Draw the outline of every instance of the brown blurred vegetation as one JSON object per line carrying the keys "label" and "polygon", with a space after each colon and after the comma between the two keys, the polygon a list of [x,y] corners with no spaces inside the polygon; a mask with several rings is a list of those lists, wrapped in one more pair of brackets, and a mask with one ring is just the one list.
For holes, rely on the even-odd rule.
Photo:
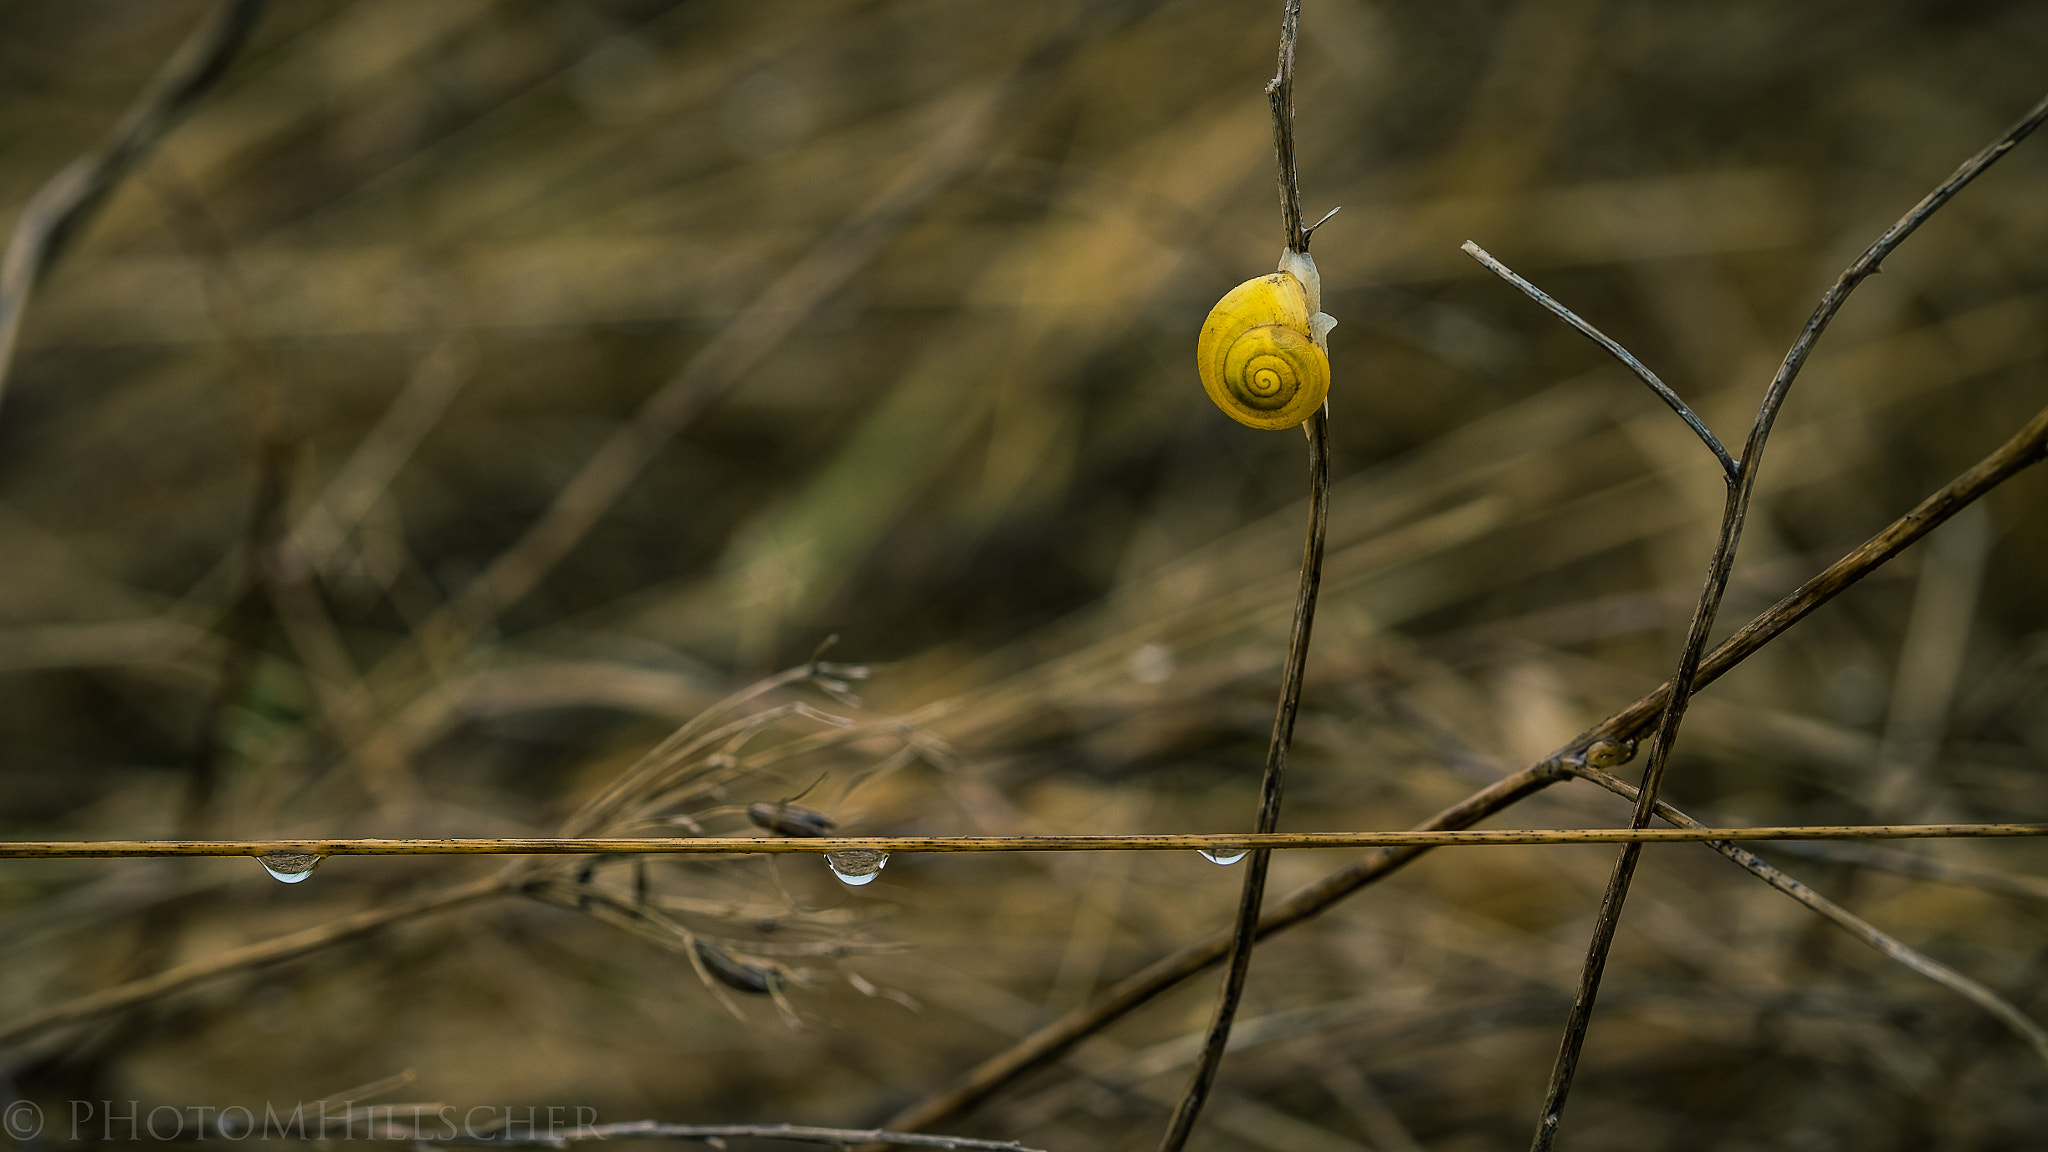
{"label": "brown blurred vegetation", "polygon": [[[231,72],[78,234],[34,300],[0,417],[0,820],[11,838],[174,835],[238,598],[256,606],[258,659],[222,714],[217,784],[187,825],[222,835],[544,835],[683,718],[838,633],[834,658],[875,664],[865,711],[923,718],[924,752],[907,764],[861,742],[757,769],[695,799],[700,809],[797,795],[856,834],[1240,830],[1250,818],[1304,519],[1301,439],[1240,429],[1203,402],[1191,353],[1207,305],[1280,250],[1266,103],[1279,5],[1260,2],[297,0],[276,4]],[[1667,675],[1721,505],[1714,463],[1640,385],[1457,251],[1474,238],[1645,358],[1733,442],[1819,290],[1900,212],[2041,95],[2048,12],[2041,4],[1308,0],[1297,94],[1304,210],[1344,209],[1315,239],[1335,316],[1331,557],[1284,828],[1400,828],[1550,749]],[[70,1098],[184,1104],[311,1100],[412,1067],[405,1100],[595,1106],[603,1118],[868,1125],[1168,949],[1225,923],[1238,877],[1192,855],[902,857],[872,886],[841,888],[812,859],[650,865],[649,886],[700,939],[792,969],[787,1006],[707,990],[688,955],[561,906],[504,899],[33,1041],[5,1058],[9,1086],[60,1118]],[[2035,1146],[2048,1126],[2048,1071],[1997,1021],[1863,948],[1701,847],[1651,848],[1617,948],[1565,1131],[1570,1148],[1996,1149]],[[1442,850],[1259,951],[1241,1036],[1198,1144],[1303,1152],[1514,1147],[1527,1138],[1611,848]],[[2048,561],[2042,476],[2027,474],[1716,685],[1695,704],[1666,795],[1710,823],[2048,819]],[[1722,628],[1726,632],[1998,444],[2048,396],[2048,145],[2032,141],[1965,193],[1860,289],[1794,393],[1773,445]],[[287,889],[244,861],[11,862],[1,869],[0,1007],[11,1020],[74,995],[485,870],[465,860],[352,859]],[[0,8],[0,203],[7,213],[106,131],[206,5],[70,0]],[[1061,1150],[1147,1148],[1182,1080],[1211,996],[1205,979],[1164,998],[950,1127]],[[1772,858],[1908,942],[2048,1015],[2044,903],[1771,850]],[[528,595],[450,631],[442,614],[666,385],[690,413]],[[295,569],[240,598],[266,396],[274,400]],[[1505,823],[1617,825],[1622,803],[1572,783],[1509,812]],[[2048,872],[2033,843],[1938,843],[1911,852],[2001,873]],[[1343,861],[1318,851],[1276,861],[1281,894]],[[629,895],[623,862],[590,882]]]}

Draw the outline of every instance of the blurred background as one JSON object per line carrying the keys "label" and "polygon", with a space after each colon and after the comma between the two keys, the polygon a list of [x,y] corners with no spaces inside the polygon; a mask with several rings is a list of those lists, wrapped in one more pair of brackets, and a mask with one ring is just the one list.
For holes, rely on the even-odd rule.
{"label": "blurred background", "polygon": [[[1242,0],[759,0],[745,5],[657,0],[297,0],[273,5],[223,79],[114,192],[37,289],[0,412],[0,820],[8,838],[552,834],[682,721],[819,647],[872,673],[847,693],[789,684],[712,717],[759,716],[673,765],[674,791],[634,794],[634,827],[747,831],[742,805],[799,796],[852,834],[1233,831],[1249,828],[1306,518],[1303,440],[1234,425],[1204,401],[1192,367],[1195,331],[1218,295],[1272,266],[1281,246],[1267,106],[1280,4]],[[2048,12],[2041,4],[1307,0],[1296,93],[1304,212],[1344,209],[1314,239],[1336,328],[1330,556],[1283,829],[1401,828],[1539,757],[1664,679],[1675,657],[1721,511],[1719,471],[1682,425],[1598,351],[1457,251],[1474,239],[1638,353],[1736,445],[1786,344],[1848,259],[2042,95]],[[843,887],[813,858],[555,867],[537,896],[490,899],[10,1045],[1,1086],[64,1119],[71,1100],[286,1107],[413,1071],[378,1101],[594,1108],[601,1119],[871,1125],[1162,954],[1226,924],[1240,873],[1183,853],[898,858],[873,884]],[[1995,1149],[2031,1145],[2048,1126],[2048,1069],[1991,1015],[1877,955],[1703,847],[1647,852],[1565,1124],[1574,1149]],[[1528,1136],[1613,849],[1578,846],[1441,850],[1258,951],[1242,1031],[1196,1145],[1315,1152],[1517,1148]],[[1709,824],[2048,819],[2047,479],[2028,472],[1748,662],[1697,700],[1665,795]],[[2021,146],[1895,254],[1835,321],[1778,425],[1719,633],[1728,632],[2001,443],[2048,395],[2048,141]],[[9,862],[0,868],[0,1026],[92,991],[491,872],[485,861],[341,859],[287,888],[244,860]],[[2028,842],[1764,854],[1910,944],[2048,1016],[2048,853]],[[79,0],[0,7],[0,223],[113,124],[210,5]],[[941,1129],[1079,1151],[1155,1143],[1211,1006],[1211,975],[1178,989]],[[1622,802],[1575,783],[1522,802],[1494,825],[1618,825]],[[1276,898],[1356,856],[1281,853]]]}

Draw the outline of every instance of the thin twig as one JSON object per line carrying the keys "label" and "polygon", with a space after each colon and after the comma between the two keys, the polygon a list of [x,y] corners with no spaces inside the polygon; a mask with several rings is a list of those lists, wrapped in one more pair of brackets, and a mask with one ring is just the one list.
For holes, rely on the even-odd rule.
{"label": "thin twig", "polygon": [[1750,841],[1823,841],[2048,837],[2048,823],[1944,823],[1892,825],[1804,825],[1666,829],[1638,828],[1441,830],[1224,834],[1201,834],[837,837],[652,837],[210,840],[38,841],[0,842],[0,859],[93,859],[262,856],[272,854],[339,856],[515,855],[809,855],[869,851],[893,854],[1102,851],[1167,852],[1236,849],[1264,852],[1283,850],[1570,844],[1693,842],[1711,839]]}
{"label": "thin twig", "polygon": [[[1284,790],[1284,776],[1303,684],[1327,536],[1329,472],[1328,408],[1324,405],[1304,425],[1310,456],[1310,512],[1282,687],[1263,773],[1256,822],[1257,833],[1272,833],[1277,827]],[[1258,847],[1250,852],[1222,984],[1209,1029],[1191,1080],[1177,1104],[1160,1143],[1160,1152],[1182,1152],[1205,1103],[1225,1055],[1254,951],[1270,863],[1270,850]],[[1292,89],[1301,0],[1285,0],[1276,74],[1267,87],[1275,134],[1277,174],[1289,251],[1306,253],[1311,233],[1302,227],[1294,153]]]}
{"label": "thin twig", "polygon": [[1849,844],[1826,845],[1785,843],[1777,846],[1776,850],[1810,859],[1850,865],[1857,868],[1916,878],[2035,902],[2048,902],[2048,877],[2008,873],[1966,866],[1914,853]]}
{"label": "thin twig", "polygon": [[175,52],[98,146],[73,160],[41,186],[19,216],[0,261],[0,398],[5,388],[24,312],[37,282],[107,194],[189,106],[219,80],[255,25],[267,0],[222,0]]}
{"label": "thin twig", "polygon": [[[2044,1060],[2048,1063],[2048,1031],[2013,1004],[1984,985],[1932,959],[1882,931],[1750,852],[1736,847],[1724,837],[1708,841],[1708,845],[1775,888],[1833,922],[1890,959],[1964,996],[2004,1022]],[[1641,790],[1611,775],[1593,768],[1574,766],[1571,773],[1631,800],[1639,800]],[[1657,816],[1680,828],[1703,831],[1704,825],[1662,800],[1655,805]]]}
{"label": "thin twig", "polygon": [[1276,148],[1276,173],[1283,215],[1286,247],[1291,251],[1306,253],[1312,230],[1303,228],[1293,132],[1293,83],[1301,0],[1285,0],[1276,74],[1266,87],[1274,125]]}
{"label": "thin twig", "polygon": [[1688,425],[1721,463],[1727,482],[1732,485],[1737,481],[1739,465],[1698,415],[1650,369],[1621,345],[1578,316],[1560,302],[1509,268],[1474,242],[1467,240],[1461,248],[1480,263],[1607,351],[1638,377]]}
{"label": "thin twig", "polygon": [[[2001,446],[1871,538],[1747,623],[1703,661],[1693,683],[1696,690],[1707,686],[1819,608],[1883,566],[1904,549],[2007,480],[2048,457],[2048,407]],[[887,1122],[892,1129],[922,1129],[954,1116],[1222,958],[1232,937],[1219,933],[1186,946],[1116,984],[1095,1001],[1061,1016],[970,1070],[962,1079],[905,1107]],[[1582,761],[1593,746],[1633,739],[1654,721],[1670,694],[1670,684],[1661,685],[1571,740],[1544,759],[1485,788],[1416,826],[1417,830],[1461,829],[1506,809],[1563,778],[1566,766]],[[1428,848],[1389,848],[1337,870],[1291,895],[1261,917],[1261,938],[1304,921],[1421,857]]]}
{"label": "thin twig", "polygon": [[[1729,489],[1713,558],[1672,681],[1673,688],[1656,730],[1631,826],[1648,826],[1720,604],[1728,584],[1766,444],[1791,387],[1820,336],[1857,286],[1879,270],[1882,260],[1971,181],[2048,118],[2048,96],[2044,98],[2004,134],[1963,164],[1950,178],[1918,202],[1855,260],[1828,290],[1787,353],[1771,382],[1742,453],[1737,480]],[[1531,1145],[1531,1152],[1547,1152],[1554,1144],[1597,997],[1602,974],[1640,854],[1639,845],[1627,845],[1618,856],[1597,920]]]}

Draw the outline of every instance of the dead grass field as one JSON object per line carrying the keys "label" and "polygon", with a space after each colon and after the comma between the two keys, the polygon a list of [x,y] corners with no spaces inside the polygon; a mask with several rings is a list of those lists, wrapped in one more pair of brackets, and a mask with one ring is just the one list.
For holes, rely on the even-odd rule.
{"label": "dead grass field", "polygon": [[[606,819],[744,832],[744,805],[802,795],[849,834],[1231,832],[1249,827],[1300,554],[1301,438],[1238,428],[1205,402],[1192,363],[1209,303],[1279,254],[1267,105],[1278,4],[1241,2],[294,0],[274,4],[229,72],[122,182],[36,290],[0,405],[0,832],[9,838],[551,835],[682,721],[839,636],[828,658],[870,667],[857,705],[800,683],[757,698],[856,719],[852,737],[785,711],[727,760],[712,746]],[[1892,220],[2041,96],[2048,13],[2040,4],[1307,0],[1296,98],[1304,209],[1344,209],[1315,240],[1335,329],[1330,550],[1283,829],[1401,829],[1546,754],[1669,675],[1721,514],[1719,471],[1683,426],[1616,365],[1458,251],[1474,239],[1630,347],[1735,441],[1819,292]],[[844,887],[812,858],[548,864],[539,897],[488,899],[16,1042],[0,1056],[0,1086],[66,1125],[72,1101],[287,1106],[415,1070],[379,1102],[594,1108],[601,1119],[870,1126],[1231,916],[1238,876],[1191,853],[899,856],[873,884]],[[1651,846],[1611,963],[1562,1143],[1576,1149],[2016,1150],[2048,1133],[2048,1068],[1993,1016],[1868,949],[1703,847]],[[1613,847],[1441,849],[1259,948],[1237,1042],[1194,1146],[1298,1152],[1478,1152],[1527,1140]],[[1710,824],[2048,820],[2048,476],[2026,472],[1709,688],[1694,702],[1665,796]],[[1780,420],[1718,634],[1726,634],[1993,449],[2048,399],[2048,141],[2019,147],[1894,255],[1834,323]],[[492,872],[488,861],[359,858],[285,887],[247,860],[0,862],[0,1028],[77,996]],[[1758,849],[1779,866],[2038,1018],[2048,1015],[2048,846],[2030,841]],[[0,226],[114,121],[210,5],[48,0],[0,8]],[[1181,1087],[1212,1000],[1213,972],[1170,992],[941,1129],[1070,1152],[1151,1148]],[[1617,826],[1628,806],[1583,782],[1519,803],[1493,826]],[[1272,900],[1358,856],[1278,853]],[[775,978],[775,998],[719,982],[716,955]],[[276,528],[251,532],[268,457]]]}

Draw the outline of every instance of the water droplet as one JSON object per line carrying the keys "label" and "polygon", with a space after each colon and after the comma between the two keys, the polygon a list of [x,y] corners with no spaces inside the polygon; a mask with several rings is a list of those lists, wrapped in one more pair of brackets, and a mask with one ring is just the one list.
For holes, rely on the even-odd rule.
{"label": "water droplet", "polygon": [[258,857],[259,861],[270,875],[281,882],[289,884],[299,883],[307,879],[324,858],[320,854],[275,852]]}
{"label": "water droplet", "polygon": [[889,858],[888,853],[864,849],[855,849],[826,854],[825,860],[834,875],[849,886],[860,886],[871,883],[886,866]]}
{"label": "water droplet", "polygon": [[1236,846],[1220,846],[1213,849],[1208,848],[1198,849],[1199,854],[1213,863],[1225,866],[1233,865],[1242,860],[1248,853],[1248,849]]}

